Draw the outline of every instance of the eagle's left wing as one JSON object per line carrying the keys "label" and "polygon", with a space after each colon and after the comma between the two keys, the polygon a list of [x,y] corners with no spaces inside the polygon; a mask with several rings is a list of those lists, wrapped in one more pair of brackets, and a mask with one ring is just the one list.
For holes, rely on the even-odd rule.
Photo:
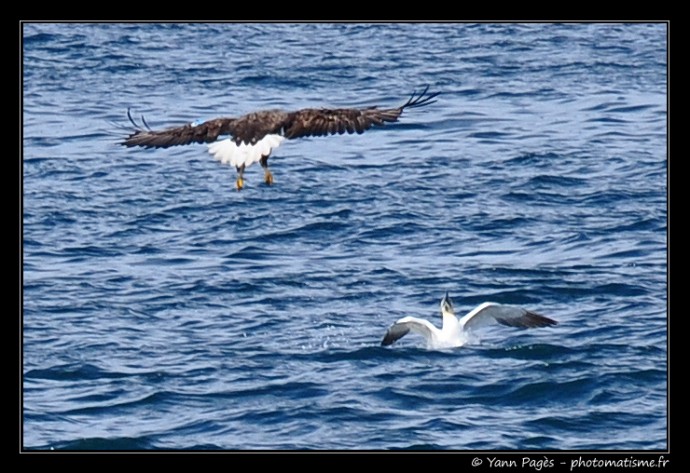
{"label": "eagle's left wing", "polygon": [[286,138],[291,139],[308,136],[319,136],[348,133],[349,134],[356,133],[360,134],[374,126],[396,121],[405,109],[421,107],[433,103],[435,97],[440,93],[427,94],[428,86],[418,95],[414,92],[408,101],[400,107],[389,109],[380,109],[376,107],[361,108],[321,109],[308,108],[289,113],[284,124],[283,134]]}

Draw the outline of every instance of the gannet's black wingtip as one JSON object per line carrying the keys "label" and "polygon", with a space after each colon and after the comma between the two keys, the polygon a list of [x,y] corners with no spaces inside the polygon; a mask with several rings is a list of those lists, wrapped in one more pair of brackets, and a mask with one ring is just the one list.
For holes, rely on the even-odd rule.
{"label": "gannet's black wingtip", "polygon": [[410,329],[406,324],[401,324],[397,323],[389,327],[381,342],[381,346],[388,346],[392,344],[404,336],[409,333]]}

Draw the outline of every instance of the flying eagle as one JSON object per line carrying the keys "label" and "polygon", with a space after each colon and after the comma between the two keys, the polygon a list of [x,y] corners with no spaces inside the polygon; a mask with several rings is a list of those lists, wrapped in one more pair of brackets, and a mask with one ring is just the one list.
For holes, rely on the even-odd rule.
{"label": "flying eagle", "polygon": [[418,95],[415,91],[405,104],[396,108],[381,109],[377,107],[328,109],[324,108],[308,108],[290,112],[278,110],[268,110],[253,112],[237,118],[218,118],[199,123],[195,122],[158,131],[151,129],[142,115],[141,124],[137,124],[132,117],[128,108],[127,115],[135,130],[121,143],[128,147],[163,148],[194,143],[209,143],[208,150],[216,160],[236,167],[238,175],[236,182],[237,190],[244,188],[244,170],[259,161],[264,170],[264,180],[266,184],[271,184],[275,181],[268,167],[268,159],[273,149],[278,147],[284,140],[312,136],[321,136],[348,133],[356,133],[360,134],[376,125],[383,125],[387,122],[396,122],[404,110],[421,107],[432,103],[439,92],[427,94],[428,86]]}

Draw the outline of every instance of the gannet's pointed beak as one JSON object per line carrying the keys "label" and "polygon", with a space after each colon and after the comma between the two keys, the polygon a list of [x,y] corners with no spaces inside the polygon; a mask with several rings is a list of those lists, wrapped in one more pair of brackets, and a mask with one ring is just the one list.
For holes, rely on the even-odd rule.
{"label": "gannet's pointed beak", "polygon": [[452,300],[449,295],[447,291],[444,297],[441,302],[441,309],[442,313],[449,313],[454,315],[454,311],[453,304]]}

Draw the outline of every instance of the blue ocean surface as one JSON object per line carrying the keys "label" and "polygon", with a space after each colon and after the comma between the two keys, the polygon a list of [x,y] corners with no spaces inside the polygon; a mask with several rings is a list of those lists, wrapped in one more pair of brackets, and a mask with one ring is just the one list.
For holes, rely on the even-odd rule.
{"label": "blue ocean surface", "polygon": [[[427,450],[663,450],[668,447],[667,306],[667,24],[72,24],[24,23],[23,30],[23,318],[22,440],[24,449]],[[428,107],[405,111],[398,123],[359,134],[286,141],[270,158],[275,184],[266,186],[259,165],[247,169],[245,190],[235,191],[235,170],[213,160],[203,144],[153,150],[120,146],[128,130],[127,108],[155,129],[270,108],[398,106],[426,85],[442,95]],[[390,347],[379,346],[388,325],[408,314],[441,324],[439,302],[447,290],[462,315],[484,301],[519,305],[559,321],[556,327],[527,330],[496,326],[475,332],[469,344],[453,350],[427,350],[421,337],[409,335]]]}

